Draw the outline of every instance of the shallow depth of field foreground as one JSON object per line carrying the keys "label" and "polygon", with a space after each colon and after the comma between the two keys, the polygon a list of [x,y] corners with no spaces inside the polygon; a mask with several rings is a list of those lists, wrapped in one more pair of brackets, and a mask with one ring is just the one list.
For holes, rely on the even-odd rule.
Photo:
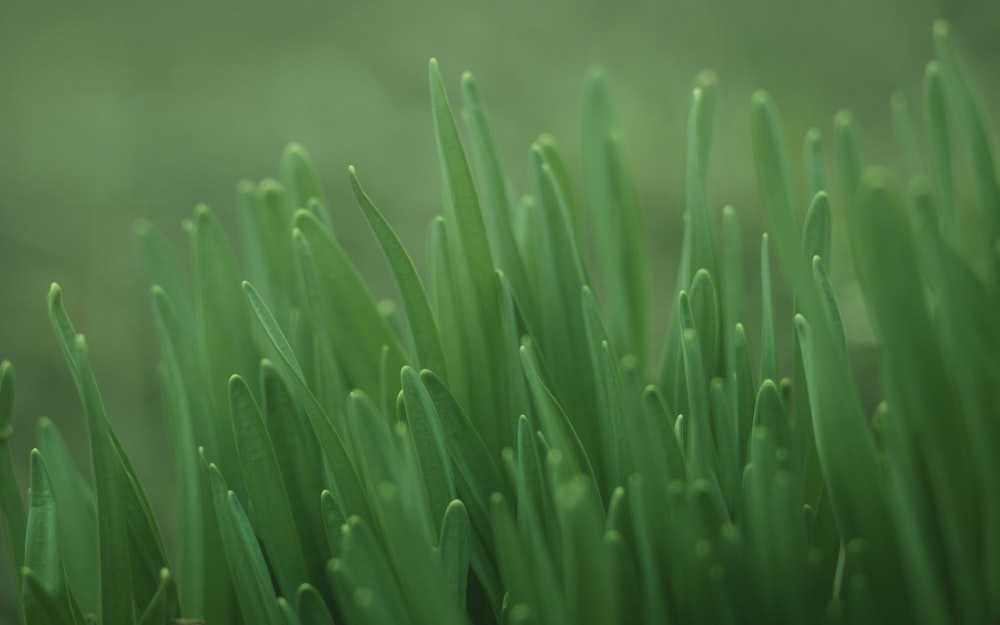
{"label": "shallow depth of field foreground", "polygon": [[[407,249],[378,207],[380,188],[361,185],[368,171],[322,172],[327,184],[350,186],[358,206],[331,206],[305,148],[291,144],[281,157],[278,178],[238,184],[238,230],[230,232],[206,205],[184,222],[190,250],[175,250],[150,222],[135,227],[159,345],[162,406],[179,489],[171,519],[159,519],[102,402],[99,386],[116,384],[92,369],[85,327],[73,326],[74,285],[51,285],[47,311],[85,414],[90,467],[80,467],[52,420],[38,421],[27,495],[15,480],[9,432],[35,426],[16,406],[14,365],[0,367],[0,506],[21,613],[26,625],[170,625],[176,623],[284,625],[915,623],[1000,623],[1000,186],[988,114],[946,22],[932,27],[936,58],[926,66],[923,103],[892,97],[891,126],[903,169],[870,163],[855,116],[841,111],[829,132],[785,137],[778,103],[760,90],[751,99],[752,161],[709,161],[716,127],[717,78],[710,71],[696,75],[687,113],[682,246],[665,252],[648,232],[607,78],[596,69],[587,77],[580,158],[569,158],[554,138],[543,136],[530,148],[530,184],[516,189],[500,161],[480,88],[469,73],[450,100],[436,60],[429,63],[430,108],[442,179],[441,215],[431,223],[426,249]],[[338,239],[338,215],[361,213],[391,271],[399,297],[379,302]],[[854,272],[875,344],[860,367],[878,373],[877,387],[861,389],[832,275]],[[709,204],[710,186],[737,170],[754,172],[767,232],[748,235],[739,208]],[[666,253],[680,257],[676,278],[652,260]],[[159,526],[177,525],[179,541],[167,549]],[[848,240],[849,255],[834,255],[834,236]]]}

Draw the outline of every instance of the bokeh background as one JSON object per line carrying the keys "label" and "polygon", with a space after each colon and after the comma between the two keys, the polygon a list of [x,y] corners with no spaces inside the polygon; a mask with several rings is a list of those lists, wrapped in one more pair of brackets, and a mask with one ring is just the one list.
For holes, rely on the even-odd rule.
{"label": "bokeh background", "polygon": [[[148,291],[137,262],[131,227],[138,218],[150,219],[188,256],[180,223],[200,201],[211,205],[235,234],[234,189],[239,179],[276,176],[279,153],[290,140],[306,144],[324,180],[340,239],[382,296],[393,296],[387,270],[346,186],[346,168],[351,162],[422,268],[426,224],[441,208],[427,87],[427,58],[438,57],[457,107],[459,74],[468,68],[477,75],[507,172],[517,188],[526,189],[529,144],[540,132],[551,132],[564,147],[579,184],[579,129],[586,68],[599,61],[608,71],[648,223],[658,288],[664,297],[672,290],[683,194],[683,129],[692,77],[702,68],[714,68],[721,82],[711,177],[711,205],[735,204],[751,237],[746,240],[750,285],[755,281],[759,211],[750,153],[748,101],[753,88],[766,87],[780,103],[791,152],[798,155],[805,129],[817,125],[828,138],[834,112],[845,106],[857,113],[870,159],[900,165],[891,137],[887,103],[892,92],[903,90],[919,120],[923,68],[932,55],[931,22],[939,16],[951,20],[986,102],[1000,104],[1000,1],[993,0],[736,0],[506,1],[226,3],[168,2],[0,3],[0,355],[18,368],[13,460],[24,484],[36,418],[51,416],[86,464],[82,413],[47,318],[45,299],[50,282],[59,281],[77,328],[86,334],[110,417],[147,487],[170,544],[174,535],[172,477],[155,368],[157,362]],[[855,347],[863,352],[867,333],[848,271],[836,277]],[[13,622],[9,572],[5,539],[0,550],[0,623]],[[870,355],[857,369],[862,380],[872,372]]]}

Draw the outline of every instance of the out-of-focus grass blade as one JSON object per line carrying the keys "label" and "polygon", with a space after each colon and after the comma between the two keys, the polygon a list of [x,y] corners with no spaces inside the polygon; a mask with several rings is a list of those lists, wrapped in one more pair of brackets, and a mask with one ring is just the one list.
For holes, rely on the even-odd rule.
{"label": "out-of-focus grass blade", "polygon": [[[310,200],[318,200],[320,206],[326,205],[327,201],[314,166],[306,150],[299,143],[291,143],[285,149],[281,158],[281,175],[286,191],[286,199],[289,215],[300,209],[309,209]],[[327,212],[323,210],[315,215],[332,235],[332,223]]]}
{"label": "out-of-focus grass blade", "polygon": [[306,384],[301,368],[285,336],[264,303],[251,285],[244,281],[244,289],[251,307],[265,333],[291,373],[300,403],[308,418],[330,469],[336,480],[335,489],[341,506],[351,514],[357,514],[368,517],[367,497],[359,475],[344,444],[343,439]]}
{"label": "out-of-focus grass blade", "polygon": [[220,535],[242,615],[246,622],[264,625],[283,625],[283,620],[274,600],[275,592],[270,579],[269,571],[252,526],[234,492],[227,489],[224,479],[214,463],[207,463],[202,452],[202,460],[206,467],[206,476],[211,485],[212,497],[220,527]]}
{"label": "out-of-focus grass blade", "polygon": [[[934,43],[958,122],[966,141],[981,209],[985,235],[988,248],[1000,240],[1000,188],[991,140],[992,135],[983,118],[974,89],[968,76],[968,72],[952,38],[948,24],[940,19],[934,25]],[[994,272],[991,277],[996,280]]]}
{"label": "out-of-focus grass blade", "polygon": [[343,366],[352,385],[378,397],[380,389],[379,378],[381,350],[383,345],[389,346],[390,370],[398,370],[406,361],[396,335],[382,316],[378,314],[377,306],[366,284],[337,241],[328,233],[311,213],[300,211],[295,216],[295,225],[302,233],[311,251],[313,263],[319,282],[325,320],[338,362]]}
{"label": "out-of-focus grass blade", "polygon": [[26,522],[24,505],[16,479],[8,445],[8,441],[13,429],[11,424],[14,398],[15,370],[9,361],[4,360],[0,365],[0,504],[14,566],[15,579],[19,578],[24,556],[23,550]]}
{"label": "out-of-focus grass blade", "polygon": [[276,455],[258,406],[246,382],[239,375],[230,379],[229,392],[232,423],[241,469],[246,482],[254,486],[248,490],[250,516],[254,519],[253,526],[270,558],[279,587],[285,596],[293,596],[298,587],[306,578],[306,571],[299,537]]}
{"label": "out-of-focus grass blade", "polygon": [[443,379],[447,380],[447,372],[438,327],[432,312],[421,280],[410,257],[389,224],[371,201],[360,185],[353,167],[350,167],[349,173],[351,184],[356,198],[391,267],[396,283],[402,297],[413,340],[416,348],[417,363],[419,367],[432,370]]}
{"label": "out-of-focus grass blade", "polygon": [[176,603],[177,592],[173,587],[175,583],[169,569],[163,568],[160,572],[160,581],[156,592],[148,605],[144,610],[138,621],[138,625],[161,625],[178,621],[172,621],[178,610]]}
{"label": "out-of-focus grass blade", "polygon": [[935,60],[927,65],[924,77],[924,107],[925,129],[938,206],[940,210],[940,222],[947,239],[953,239],[957,233],[958,223],[956,210],[954,174],[952,163],[952,148],[951,129],[948,117],[948,102],[944,76],[941,64]]}
{"label": "out-of-focus grass blade", "polygon": [[822,134],[818,128],[810,128],[805,135],[804,148],[804,156],[807,181],[807,189],[810,196],[814,196],[821,191],[829,191],[824,158]]}
{"label": "out-of-focus grass blade", "polygon": [[608,360],[605,356],[605,352],[610,350],[608,335],[598,310],[597,304],[589,287],[583,286],[581,301],[587,333],[587,344],[597,400],[597,414],[602,417],[598,422],[600,437],[604,483],[611,488],[620,483],[623,455],[627,455],[628,450],[623,448],[624,437],[623,410],[621,398],[621,380],[616,366],[608,366]]}
{"label": "out-of-focus grass blade", "polygon": [[298,590],[296,600],[299,615],[301,619],[302,623],[307,623],[311,625],[334,625],[333,617],[328,608],[321,595],[316,588],[309,584],[302,584]]}
{"label": "out-of-focus grass blade", "polygon": [[644,365],[647,355],[649,269],[641,211],[633,182],[626,162],[623,137],[614,120],[606,78],[601,70],[593,70],[590,74],[585,106],[583,134],[584,163],[591,217],[604,286],[608,293],[610,333],[617,352],[636,355]]}
{"label": "out-of-focus grass blade", "polygon": [[67,581],[82,609],[86,612],[97,614],[100,606],[100,586],[97,519],[96,503],[93,492],[75,465],[69,451],[54,424],[46,418],[41,418],[37,427],[40,452],[45,461],[58,509],[59,542],[63,553]]}
{"label": "out-of-focus grass blade", "polygon": [[760,257],[761,273],[761,297],[762,307],[761,354],[760,375],[761,379],[779,380],[776,339],[770,264],[769,241],[767,233],[762,236]]}
{"label": "out-of-focus grass blade", "polygon": [[809,207],[803,227],[803,246],[806,256],[810,259],[816,256],[820,256],[829,271],[832,262],[831,253],[831,212],[829,198],[826,192],[820,191],[814,195]]}
{"label": "out-of-focus grass blade", "polygon": [[[356,601],[361,598],[360,607],[364,610],[370,610],[374,619],[360,622],[369,622],[373,625],[391,625],[396,622],[402,625],[413,622],[398,579],[380,543],[367,525],[357,516],[350,518],[342,529],[343,573],[347,586],[348,593],[340,593],[341,602],[349,598]],[[374,592],[378,599],[367,600],[362,589]]]}
{"label": "out-of-focus grass blade", "polygon": [[[202,333],[209,364],[209,385],[217,406],[226,406],[226,384],[233,373],[251,377],[256,371],[257,359],[252,343],[246,339],[250,335],[250,326],[244,298],[240,292],[241,276],[234,254],[220,222],[207,206],[199,206],[195,212],[196,271]],[[226,439],[222,451],[227,462],[236,465],[235,449],[230,436]]]}
{"label": "out-of-focus grass blade", "polygon": [[845,207],[851,206],[855,200],[863,169],[863,165],[858,128],[855,116],[850,111],[842,110],[836,114],[834,121],[834,145],[840,179],[841,201]]}
{"label": "out-of-focus grass blade", "polygon": [[[757,387],[754,381],[749,348],[742,324],[738,323],[735,328],[734,337],[734,354],[736,367],[733,373],[735,381],[735,408],[737,413],[739,441],[748,441],[752,426]],[[739,466],[745,465],[746,457],[744,446],[742,444],[739,448]]]}
{"label": "out-of-focus grass blade", "polygon": [[[462,89],[465,118],[470,131],[474,151],[477,159],[484,196],[483,205],[490,223],[491,243],[495,244],[498,266],[509,278],[513,286],[513,292],[518,293],[518,303],[530,319],[538,318],[525,264],[518,249],[512,224],[511,204],[507,191],[507,182],[503,174],[484,106],[472,74],[465,72],[462,77]],[[433,370],[429,365],[424,366]]]}
{"label": "out-of-focus grass blade", "polygon": [[74,620],[72,616],[66,613],[59,604],[58,600],[51,595],[33,571],[29,568],[23,567],[20,572],[20,576],[22,588],[22,600],[26,625],[82,625],[82,621]]}
{"label": "out-of-focus grass blade", "polygon": [[[752,101],[752,132],[758,180],[770,230],[774,234],[778,255],[788,280],[795,292],[800,310],[814,321],[811,326],[801,314],[795,318],[806,372],[817,450],[841,535],[847,540],[862,535],[870,538],[878,552],[878,567],[892,567],[897,561],[896,537],[891,528],[882,479],[872,439],[847,367],[846,356],[838,346],[826,321],[826,313],[804,253],[792,205],[792,194],[777,112],[769,96],[763,92],[756,92]],[[885,577],[876,581],[881,590],[891,594],[899,591],[886,581],[893,576],[886,568]]]}
{"label": "out-of-focus grass blade", "polygon": [[912,179],[923,173],[923,165],[920,158],[921,152],[909,106],[906,96],[901,92],[896,92],[891,96],[890,105],[891,119],[894,137],[898,148],[902,156],[908,178]]}
{"label": "out-of-focus grass blade", "polygon": [[721,320],[721,339],[724,352],[724,372],[727,379],[734,375],[736,366],[735,349],[735,325],[743,321],[743,285],[745,278],[744,274],[742,234],[738,214],[732,206],[726,206],[723,210],[723,227],[722,272],[719,278],[719,289]]}
{"label": "out-of-focus grass blade", "polygon": [[190,288],[170,247],[158,229],[148,222],[140,220],[134,227],[144,265],[144,270],[149,283],[160,285],[169,295],[179,308],[178,313],[184,327],[191,329],[195,328],[195,315],[190,293]]}
{"label": "out-of-focus grass blade", "polygon": [[440,563],[449,592],[454,596],[459,613],[464,613],[466,608],[467,588],[470,560],[470,540],[471,528],[468,514],[463,503],[459,500],[453,500],[446,509],[441,526],[439,545],[439,555]]}
{"label": "out-of-focus grass blade", "polygon": [[[774,448],[766,453],[773,455],[774,451],[783,449],[787,452],[791,452],[792,435],[787,413],[779,390],[773,380],[765,378],[758,393],[755,406],[754,429],[766,428],[769,442]],[[750,461],[759,463],[761,459],[751,457]],[[786,464],[783,468],[791,468]],[[773,462],[772,458],[767,461]]]}
{"label": "out-of-focus grass blade", "polygon": [[[848,214],[853,256],[869,313],[887,365],[886,393],[894,414],[906,415],[905,423],[900,423],[897,435],[916,448],[917,461],[926,471],[927,481],[920,494],[936,511],[937,523],[925,525],[924,531],[932,533],[925,540],[942,546],[945,560],[936,564],[949,571],[954,592],[965,595],[960,603],[962,608],[973,609],[976,597],[985,596],[981,577],[972,573],[971,565],[978,557],[980,546],[966,538],[976,526],[976,482],[969,477],[977,474],[968,450],[972,445],[966,420],[942,421],[940,416],[954,410],[956,396],[943,361],[933,322],[927,309],[922,280],[915,268],[919,267],[906,206],[898,186],[886,170],[874,168],[865,173],[856,205]],[[957,612],[961,620],[977,620],[986,614]]]}
{"label": "out-of-focus grass blade", "polygon": [[563,572],[570,622],[595,625],[616,622],[617,608],[617,599],[611,577],[610,554],[607,546],[602,539],[604,532],[603,512],[599,495],[590,479],[584,475],[577,474],[566,483],[557,485],[554,493],[556,506],[563,529]]}
{"label": "out-of-focus grass blade", "polygon": [[[993,451],[992,442],[998,439],[998,425],[994,416],[997,403],[995,388],[1000,376],[1000,356],[992,349],[1000,340],[1000,335],[993,320],[997,304],[996,297],[947,242],[938,227],[931,192],[925,181],[917,180],[911,188],[917,204],[916,220],[920,257],[924,262],[929,284],[936,297],[936,322],[947,367],[952,373],[979,475],[988,483],[991,476],[1000,474],[1000,459]],[[988,595],[992,595],[991,589],[1000,588],[1000,499],[986,498],[983,503],[982,545],[980,551],[985,568],[984,575]]]}

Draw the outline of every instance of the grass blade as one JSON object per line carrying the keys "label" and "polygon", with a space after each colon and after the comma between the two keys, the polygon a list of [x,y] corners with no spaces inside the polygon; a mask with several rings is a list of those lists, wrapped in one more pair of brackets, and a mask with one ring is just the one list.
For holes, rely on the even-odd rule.
{"label": "grass blade", "polygon": [[[81,607],[85,612],[97,614],[100,606],[100,584],[96,501],[93,492],[75,465],[69,451],[54,424],[46,418],[41,418],[37,424],[39,447],[46,466],[59,513],[57,517],[58,523],[60,548],[63,553],[67,581]],[[39,574],[39,569],[30,565]]]}
{"label": "grass blade", "polygon": [[213,503],[220,526],[219,531],[242,615],[246,622],[262,625],[283,625],[283,621],[274,598],[275,594],[265,560],[260,548],[252,526],[234,492],[227,488],[223,477],[214,463],[208,463],[204,457],[203,450],[199,450],[206,470],[206,476],[211,486]]}
{"label": "grass blade", "polygon": [[265,304],[250,283],[244,282],[244,290],[251,307],[272,345],[277,351],[290,372],[300,404],[305,412],[316,436],[329,468],[336,480],[335,489],[341,506],[352,514],[368,515],[367,497],[356,468],[339,433],[305,382],[301,367],[286,338]]}
{"label": "grass blade", "polygon": [[444,355],[436,321],[431,310],[422,282],[409,256],[391,227],[371,201],[362,188],[352,166],[349,170],[351,184],[356,198],[391,267],[396,283],[402,297],[415,347],[418,367],[434,371],[443,379],[447,379]]}
{"label": "grass blade", "polygon": [[244,479],[254,487],[248,491],[249,514],[252,518],[254,528],[270,558],[279,586],[284,596],[293,596],[299,586],[306,578],[306,571],[299,537],[274,448],[257,404],[246,382],[237,375],[230,379],[230,407],[234,436]]}
{"label": "grass blade", "polygon": [[23,546],[25,541],[26,517],[24,505],[15,476],[8,443],[13,430],[12,422],[15,382],[15,371],[10,362],[4,360],[0,365],[0,511],[2,511],[16,579],[20,578],[20,571],[24,564]]}

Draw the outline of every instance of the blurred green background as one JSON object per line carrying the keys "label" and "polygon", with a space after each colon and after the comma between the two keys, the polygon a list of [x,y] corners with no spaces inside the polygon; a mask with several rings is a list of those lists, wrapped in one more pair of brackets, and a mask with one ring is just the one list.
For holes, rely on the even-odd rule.
{"label": "blurred green background", "polygon": [[[37,417],[51,416],[85,462],[82,414],[46,314],[45,298],[50,281],[59,281],[77,328],[86,333],[110,417],[148,488],[169,542],[172,535],[172,492],[147,286],[139,270],[131,229],[137,217],[152,220],[188,255],[179,224],[199,201],[210,204],[235,233],[234,189],[238,179],[276,176],[278,157],[288,141],[300,141],[309,149],[325,183],[341,240],[383,297],[392,295],[387,271],[346,186],[346,165],[353,163],[372,197],[399,231],[422,269],[426,224],[440,210],[437,166],[426,84],[426,61],[438,57],[457,108],[460,71],[474,70],[490,111],[501,156],[516,187],[526,190],[528,144],[541,132],[551,132],[564,147],[578,181],[580,106],[586,69],[596,61],[607,68],[647,217],[660,293],[666,298],[673,287],[683,193],[683,129],[692,77],[702,68],[715,69],[721,82],[711,178],[713,207],[733,202],[755,238],[760,229],[748,126],[748,97],[757,86],[771,90],[783,112],[790,149],[797,156],[805,129],[818,125],[827,137],[835,110],[848,106],[858,115],[869,159],[900,164],[890,140],[887,101],[900,88],[919,116],[923,68],[932,55],[931,22],[939,16],[951,20],[986,101],[1000,103],[1000,1],[992,0],[778,0],[481,2],[223,3],[88,3],[58,6],[4,1],[0,14],[0,357],[14,361],[18,375],[13,456],[23,484]],[[9,567],[0,562],[0,622],[12,622]],[[839,279],[846,316],[858,308],[847,274]],[[756,280],[756,238],[747,239],[748,274]],[[863,343],[864,321],[848,318]]]}

